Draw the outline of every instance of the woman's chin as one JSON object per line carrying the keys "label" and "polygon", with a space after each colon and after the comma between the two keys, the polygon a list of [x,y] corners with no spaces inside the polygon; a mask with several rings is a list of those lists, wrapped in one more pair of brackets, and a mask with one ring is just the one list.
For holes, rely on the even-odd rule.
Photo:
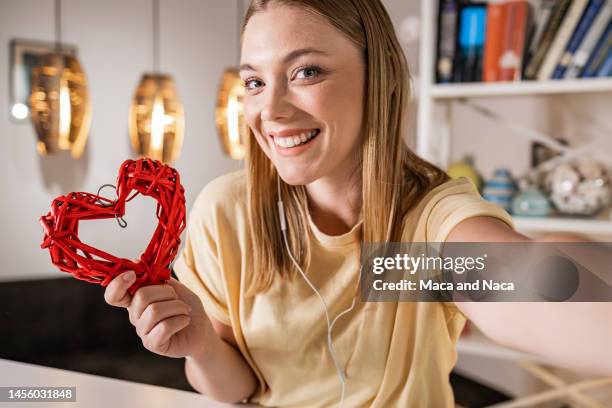
{"label": "woman's chin", "polygon": [[290,185],[305,185],[311,183],[315,178],[310,175],[309,172],[305,172],[299,169],[282,169],[278,171],[283,182]]}

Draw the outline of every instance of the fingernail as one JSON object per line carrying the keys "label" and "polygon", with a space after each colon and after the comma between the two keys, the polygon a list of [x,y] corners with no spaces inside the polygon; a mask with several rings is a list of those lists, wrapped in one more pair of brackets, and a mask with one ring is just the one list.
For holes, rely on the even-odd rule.
{"label": "fingernail", "polygon": [[126,273],[123,275],[123,278],[126,282],[129,281],[133,280],[135,276],[135,272],[131,271]]}

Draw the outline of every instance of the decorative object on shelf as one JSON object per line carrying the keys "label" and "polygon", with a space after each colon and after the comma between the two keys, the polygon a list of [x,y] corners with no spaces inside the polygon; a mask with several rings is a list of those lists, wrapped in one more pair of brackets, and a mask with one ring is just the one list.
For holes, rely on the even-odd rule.
{"label": "decorative object on shelf", "polygon": [[87,139],[91,120],[91,107],[86,76],[78,60],[73,56],[63,51],[61,40],[61,0],[55,0],[55,36],[56,44],[55,51],[39,57],[37,65],[32,69],[31,86],[29,100],[31,119],[38,137],[37,150],[41,156],[55,153],[61,150],[70,150],[72,157],[76,159],[82,156]]}
{"label": "decorative object on shelf", "polygon": [[473,156],[467,154],[463,159],[455,162],[451,164],[448,168],[447,173],[450,177],[454,179],[464,177],[470,180],[474,185],[480,192],[482,185],[482,177],[478,172],[474,164]]}
{"label": "decorative object on shelf", "polygon": [[[244,85],[241,79],[237,68],[234,67],[225,69],[223,73],[217,96],[217,104],[215,114],[217,128],[221,143],[224,152],[233,159],[238,160],[243,159],[246,153],[246,145],[248,134],[248,128],[245,120],[243,111]],[[240,28],[244,12],[242,0],[238,0],[236,20],[237,39],[237,62],[236,67],[239,63],[240,49]]]}
{"label": "decorative object on shelf", "polygon": [[[556,150],[549,147],[538,141],[536,141],[531,143],[531,167],[535,168],[541,164],[555,157],[559,156],[560,153]],[[554,138],[557,142],[564,146],[570,146],[567,140],[563,138]]]}
{"label": "decorative object on shelf", "polygon": [[604,166],[590,159],[582,159],[558,165],[545,176],[545,185],[552,202],[559,211],[564,214],[592,216],[610,204],[612,193],[611,183]]}
{"label": "decorative object on shelf", "polygon": [[514,216],[531,217],[549,217],[552,213],[552,206],[546,195],[538,189],[536,185],[527,179],[523,178],[518,181],[519,191],[514,197],[512,203],[512,212]]}
{"label": "decorative object on shelf", "polygon": [[159,72],[160,51],[159,40],[159,0],[153,0],[153,45],[153,72],[143,74],[132,101],[129,114],[129,131],[132,147],[141,157],[147,157],[167,163],[171,163],[179,157],[183,143],[184,133],[184,112],[172,76]]}
{"label": "decorative object on shelf", "polygon": [[[62,271],[70,273],[77,279],[106,286],[118,275],[129,270],[135,270],[138,280],[128,289],[132,296],[139,287],[149,285],[166,283],[170,277],[170,264],[178,252],[181,234],[185,227],[186,215],[184,189],[180,182],[180,175],[175,169],[160,162],[149,159],[127,160],[120,166],[116,189],[117,197],[114,201],[94,193],[74,192],[55,198],[51,205],[51,211],[40,219],[44,234],[41,248],[49,250],[52,263]],[[157,211],[158,225],[146,249],[138,261],[120,258],[90,246],[80,241],[78,234],[79,221],[86,220],[116,218],[119,222],[125,213],[125,205],[139,194],[153,198],[157,201]]]}
{"label": "decorative object on shelf", "polygon": [[502,207],[502,208],[510,213],[512,210],[512,201],[517,189],[516,184],[509,170],[507,169],[501,168],[496,170],[495,171],[493,177],[485,182],[483,190],[483,198]]}

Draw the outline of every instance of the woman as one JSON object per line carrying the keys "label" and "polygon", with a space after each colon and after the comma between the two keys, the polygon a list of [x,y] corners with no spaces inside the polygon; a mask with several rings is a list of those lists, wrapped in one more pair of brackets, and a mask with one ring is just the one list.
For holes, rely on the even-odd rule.
{"label": "woman", "polygon": [[[530,306],[528,321],[518,306],[450,303],[358,302],[333,327],[333,355],[327,347],[328,322],[351,306],[359,279],[359,242],[529,241],[512,230],[512,219],[503,210],[483,200],[467,180],[449,180],[443,171],[413,155],[402,140],[408,96],[408,67],[389,18],[381,3],[373,0],[254,0],[248,10],[243,28],[240,74],[246,89],[244,109],[250,135],[246,169],[211,181],[200,193],[190,214],[185,245],[173,268],[179,279],[165,285],[140,288],[132,298],[125,292],[134,280],[133,272],[117,278],[106,288],[106,302],[127,308],[132,322],[147,349],[169,357],[186,357],[186,376],[195,389],[220,401],[233,402],[248,400],[266,406],[332,406],[339,402],[338,369],[347,377],[341,393],[347,407],[438,407],[454,405],[448,376],[456,360],[455,343],[468,317],[494,339],[582,368],[597,368],[598,361],[569,356],[542,341],[556,337],[565,326],[559,323],[549,335],[540,323],[558,314],[558,309]],[[285,246],[277,206],[277,195],[283,202],[287,226]],[[328,309],[328,320],[320,304],[323,299]],[[569,324],[576,324],[568,307]]]}

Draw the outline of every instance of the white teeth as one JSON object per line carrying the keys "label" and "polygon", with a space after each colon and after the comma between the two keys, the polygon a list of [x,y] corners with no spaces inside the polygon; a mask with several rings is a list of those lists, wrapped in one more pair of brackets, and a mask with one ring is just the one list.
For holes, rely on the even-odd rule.
{"label": "white teeth", "polygon": [[305,143],[311,139],[317,134],[317,129],[309,132],[305,132],[295,136],[281,137],[274,137],[274,143],[279,146],[283,148],[288,148],[300,145]]}

